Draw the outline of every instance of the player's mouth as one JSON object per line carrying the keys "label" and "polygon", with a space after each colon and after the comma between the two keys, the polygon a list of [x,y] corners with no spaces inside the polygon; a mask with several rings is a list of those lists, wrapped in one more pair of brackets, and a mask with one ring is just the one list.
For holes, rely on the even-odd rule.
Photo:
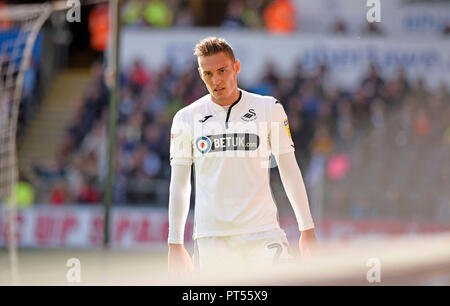
{"label": "player's mouth", "polygon": [[217,93],[221,93],[226,89],[224,88],[217,88],[213,90],[215,91],[213,92]]}

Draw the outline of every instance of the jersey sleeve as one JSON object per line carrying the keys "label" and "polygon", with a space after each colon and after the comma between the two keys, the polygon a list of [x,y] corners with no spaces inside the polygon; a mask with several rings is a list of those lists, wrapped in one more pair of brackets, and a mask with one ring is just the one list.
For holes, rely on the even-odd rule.
{"label": "jersey sleeve", "polygon": [[170,165],[192,165],[192,145],[191,141],[192,137],[191,128],[188,123],[184,120],[183,115],[179,112],[177,112],[173,119],[171,130],[170,149]]}
{"label": "jersey sleeve", "polygon": [[270,134],[269,138],[271,151],[273,155],[279,155],[295,151],[294,144],[291,135],[287,116],[282,105],[279,101],[274,101],[271,110]]}

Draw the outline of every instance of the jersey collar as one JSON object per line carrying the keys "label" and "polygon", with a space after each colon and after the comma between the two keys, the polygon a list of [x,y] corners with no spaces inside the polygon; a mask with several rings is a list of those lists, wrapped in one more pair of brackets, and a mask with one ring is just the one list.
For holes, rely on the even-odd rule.
{"label": "jersey collar", "polygon": [[[236,103],[237,105],[242,99],[243,94],[243,90],[242,90],[238,88],[239,92],[239,96],[237,100],[228,106],[231,108],[236,107]],[[216,103],[212,100],[211,95],[209,95],[209,99],[208,99],[211,105],[216,109],[223,112],[224,110],[222,106]]]}

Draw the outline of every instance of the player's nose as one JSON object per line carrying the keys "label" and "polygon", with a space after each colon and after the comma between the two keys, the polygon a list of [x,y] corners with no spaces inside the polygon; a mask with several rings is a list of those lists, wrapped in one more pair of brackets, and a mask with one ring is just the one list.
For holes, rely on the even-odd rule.
{"label": "player's nose", "polygon": [[222,85],[223,81],[222,77],[218,76],[214,76],[213,79],[213,85],[216,87]]}

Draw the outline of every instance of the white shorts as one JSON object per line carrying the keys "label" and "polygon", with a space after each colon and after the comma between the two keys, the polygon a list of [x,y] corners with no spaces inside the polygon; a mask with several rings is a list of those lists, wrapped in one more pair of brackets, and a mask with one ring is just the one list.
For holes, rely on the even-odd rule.
{"label": "white shorts", "polygon": [[193,261],[197,271],[204,272],[208,272],[220,270],[239,269],[271,267],[279,263],[285,262],[293,259],[290,250],[289,243],[286,237],[284,230],[280,229],[242,235],[224,236],[197,238],[195,242]]}

